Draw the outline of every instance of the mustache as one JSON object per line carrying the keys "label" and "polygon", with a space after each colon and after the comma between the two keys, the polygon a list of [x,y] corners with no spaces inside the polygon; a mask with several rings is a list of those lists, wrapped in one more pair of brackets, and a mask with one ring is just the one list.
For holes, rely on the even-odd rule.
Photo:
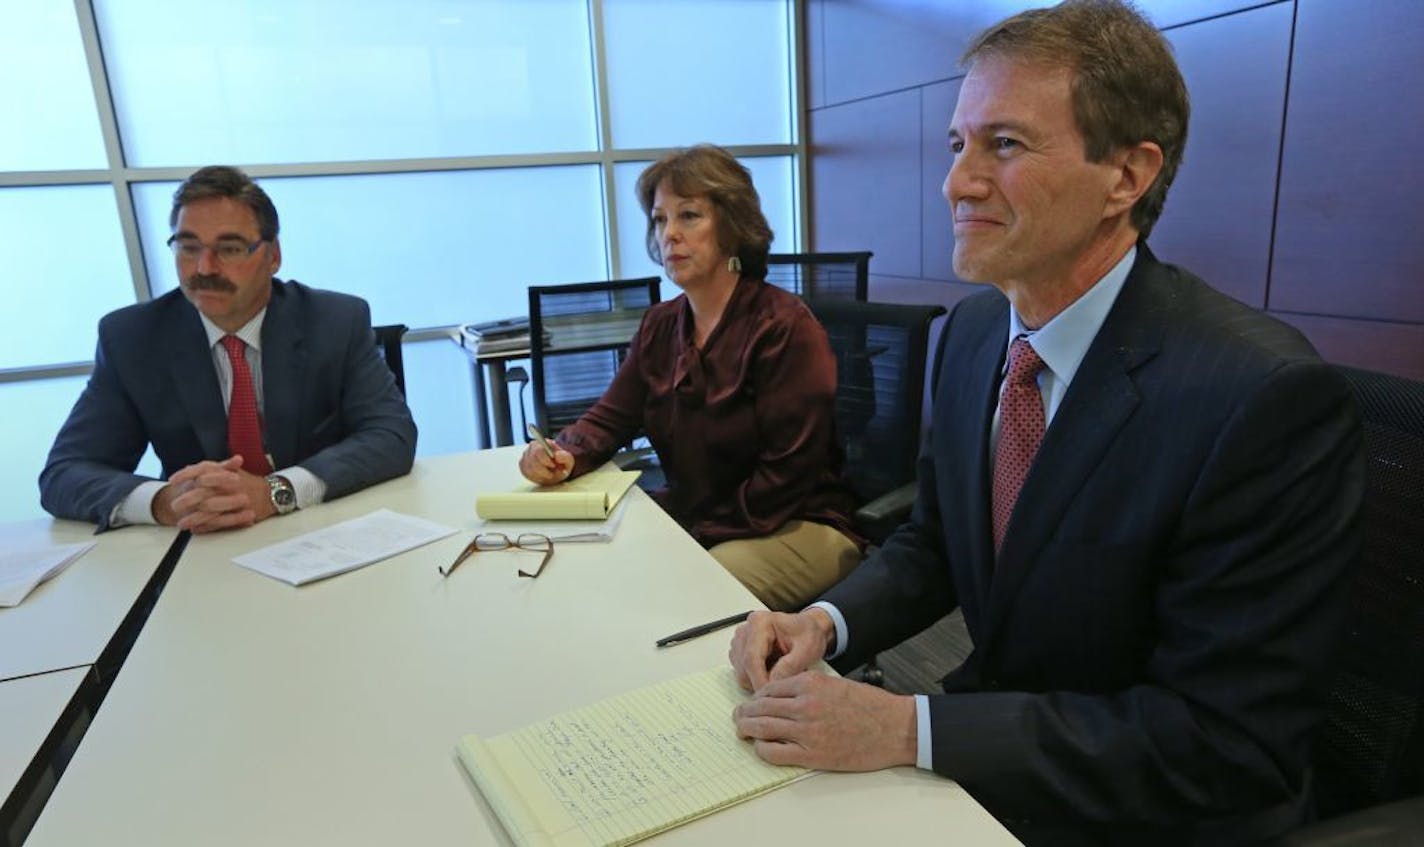
{"label": "mustache", "polygon": [[185,281],[185,285],[188,289],[196,291],[209,290],[228,293],[236,293],[236,287],[232,282],[217,274],[192,274]]}

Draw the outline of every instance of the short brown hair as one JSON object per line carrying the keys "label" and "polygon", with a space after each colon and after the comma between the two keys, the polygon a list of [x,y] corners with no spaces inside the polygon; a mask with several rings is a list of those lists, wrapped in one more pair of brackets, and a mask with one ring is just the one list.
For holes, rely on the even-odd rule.
{"label": "short brown hair", "polygon": [[960,60],[966,67],[987,56],[1024,59],[1071,70],[1074,117],[1085,140],[1086,160],[1098,163],[1114,152],[1146,141],[1155,142],[1163,152],[1163,166],[1156,179],[1131,210],[1131,221],[1145,239],[1163,210],[1166,195],[1180,165],[1186,141],[1190,107],[1187,89],[1168,43],[1151,22],[1127,0],[1065,0],[1054,7],[1024,11],[986,29],[973,41]]}
{"label": "short brown hair", "polygon": [[241,170],[230,166],[206,166],[193,173],[175,190],[169,221],[170,229],[175,228],[182,207],[199,200],[217,197],[231,198],[249,207],[254,213],[258,225],[260,238],[265,241],[273,241],[279,233],[279,217],[274,205],[266,192]]}
{"label": "short brown hair", "polygon": [[656,190],[665,180],[676,194],[686,197],[706,196],[715,209],[718,243],[723,252],[740,260],[743,275],[762,280],[766,273],[768,253],[774,234],[760,208],[759,197],[748,170],[725,149],[711,144],[700,144],[670,152],[646,168],[638,179],[636,189],[641,206],[647,218],[646,245],[649,257],[656,263],[662,264],[655,226],[651,216]]}

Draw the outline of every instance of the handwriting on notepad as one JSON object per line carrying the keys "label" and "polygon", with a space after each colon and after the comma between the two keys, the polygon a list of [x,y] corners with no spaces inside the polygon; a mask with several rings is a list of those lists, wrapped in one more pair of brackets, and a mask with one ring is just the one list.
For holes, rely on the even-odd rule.
{"label": "handwriting on notepad", "polygon": [[[575,820],[585,823],[625,812],[628,808],[662,800],[671,795],[697,790],[703,780],[745,765],[744,745],[730,732],[714,732],[699,723],[704,718],[678,698],[666,697],[659,703],[648,702],[626,712],[612,706],[594,713],[554,719],[536,729],[528,744],[519,745],[527,756],[538,750],[546,757],[538,772],[558,800]],[[720,716],[730,724],[730,709]]]}
{"label": "handwriting on notepad", "polygon": [[731,710],[746,697],[737,686],[730,668],[721,667],[633,691],[535,724],[487,741],[468,735],[460,744],[461,759],[494,806],[506,828],[520,844],[626,844],[780,786],[807,772],[803,769],[772,766],[757,757],[749,744],[736,737]]}

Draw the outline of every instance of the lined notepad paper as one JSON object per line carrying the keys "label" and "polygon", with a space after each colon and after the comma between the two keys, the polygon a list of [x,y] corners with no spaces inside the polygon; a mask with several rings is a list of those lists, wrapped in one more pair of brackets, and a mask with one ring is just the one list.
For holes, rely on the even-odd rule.
{"label": "lined notepad paper", "polygon": [[806,769],[769,765],[756,756],[749,742],[737,738],[730,714],[747,696],[737,686],[730,667],[720,667],[624,694],[485,741],[474,735],[464,737],[457,747],[460,759],[514,841],[527,847],[596,847],[629,844],[765,792],[809,773]]}

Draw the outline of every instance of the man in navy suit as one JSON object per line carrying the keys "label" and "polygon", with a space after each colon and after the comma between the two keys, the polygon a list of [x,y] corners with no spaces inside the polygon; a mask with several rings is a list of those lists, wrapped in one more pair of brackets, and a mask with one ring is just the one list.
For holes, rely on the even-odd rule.
{"label": "man in navy suit", "polygon": [[[96,522],[101,530],[136,523],[156,523],[201,532],[242,526],[322,502],[410,471],[417,433],[407,405],[376,350],[367,304],[361,299],[275,279],[281,260],[277,212],[268,195],[239,169],[214,165],[197,171],[176,190],[170,221],[180,288],[149,302],[117,310],[101,319],[94,372],[56,439],[39,480],[43,507],[55,516]],[[163,465],[163,480],[151,480],[132,473],[149,443]]]}
{"label": "man in navy suit", "polygon": [[[1071,0],[1053,8],[1022,13],[990,28],[974,42],[948,136],[955,159],[943,188],[954,217],[956,274],[996,288],[964,299],[947,320],[936,367],[931,431],[911,520],[819,602],[796,614],[755,613],[734,635],[730,656],[742,686],[755,694],[735,714],[737,728],[766,760],[843,771],[916,764],[957,780],[1026,843],[1235,844],[1273,837],[1307,815],[1309,736],[1320,719],[1331,648],[1342,620],[1346,566],[1357,550],[1363,471],[1359,425],[1347,387],[1296,331],[1213,290],[1187,271],[1157,262],[1145,244],[1182,155],[1189,110],[1185,86],[1165,41],[1150,23],[1119,0]],[[904,696],[806,670],[823,656],[849,667],[917,632],[959,606],[975,649],[935,695]]]}

